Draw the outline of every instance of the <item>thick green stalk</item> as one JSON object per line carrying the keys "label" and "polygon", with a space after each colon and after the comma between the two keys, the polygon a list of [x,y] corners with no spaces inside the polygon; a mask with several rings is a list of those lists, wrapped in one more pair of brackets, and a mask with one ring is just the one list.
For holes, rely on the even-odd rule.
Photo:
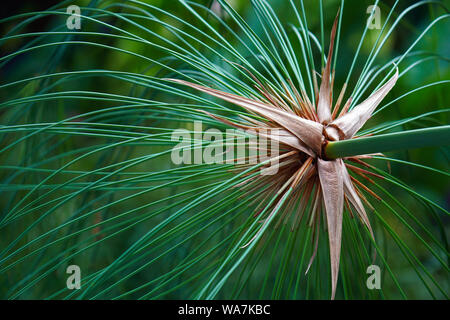
{"label": "thick green stalk", "polygon": [[397,150],[410,149],[424,147],[450,145],[450,125],[442,126],[392,133],[360,138],[338,141],[329,142],[325,148],[325,154],[328,159],[332,159],[352,156]]}

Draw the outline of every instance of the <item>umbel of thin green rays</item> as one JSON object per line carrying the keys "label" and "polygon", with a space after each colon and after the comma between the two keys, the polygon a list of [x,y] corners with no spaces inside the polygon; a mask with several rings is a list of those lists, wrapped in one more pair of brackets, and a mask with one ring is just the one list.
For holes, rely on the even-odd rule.
{"label": "umbel of thin green rays", "polygon": [[[331,33],[327,63],[322,73],[320,88],[313,99],[318,103],[316,108],[306,97],[306,93],[302,90],[289,100],[289,90],[282,99],[270,92],[270,86],[260,83],[258,88],[265,95],[263,100],[251,99],[201,86],[180,80],[173,80],[240,106],[263,117],[266,121],[259,121],[249,125],[223,120],[223,122],[239,128],[252,129],[256,132],[263,132],[270,139],[274,139],[289,149],[279,157],[283,162],[272,166],[282,167],[285,174],[279,173],[271,179],[261,178],[271,185],[269,192],[276,191],[279,196],[279,201],[274,203],[272,211],[266,219],[261,231],[273,218],[286,198],[286,194],[298,191],[298,201],[308,202],[310,195],[309,190],[314,189],[314,206],[309,216],[313,217],[321,215],[323,202],[325,211],[328,230],[332,284],[331,298],[334,299],[337,285],[341,246],[342,220],[344,204],[344,198],[349,201],[373,236],[373,231],[362,202],[358,188],[352,181],[344,162],[339,158],[333,160],[326,158],[325,150],[327,142],[352,139],[359,130],[370,117],[377,106],[395,84],[398,78],[398,70],[385,85],[352,110],[348,111],[351,100],[350,97],[338,116],[341,100],[345,90],[345,86],[335,106],[332,101],[333,83],[331,66],[338,19],[337,14]],[[360,156],[366,159],[371,155],[358,154],[348,160],[364,163]],[[270,132],[283,129],[282,135],[275,135]],[[259,232],[249,241],[253,241],[258,237]],[[314,253],[309,265],[314,261]],[[253,178],[247,182],[254,182]],[[219,120],[218,116],[212,116]]]}
{"label": "umbel of thin green rays", "polygon": [[[237,297],[261,260],[266,271],[261,294],[270,289],[272,269],[277,272],[271,297],[296,298],[302,290],[308,298],[312,287],[320,288],[316,278],[335,295],[339,262],[343,297],[349,297],[354,287],[349,272],[360,270],[371,258],[355,221],[345,219],[353,213],[370,230],[374,221],[381,223],[402,252],[426,290],[434,297],[437,291],[445,297],[446,291],[390,226],[384,212],[377,206],[372,215],[365,211],[377,200],[419,240],[444,270],[448,268],[442,256],[448,256],[448,249],[397,198],[388,203],[376,178],[403,189],[426,204],[432,218],[446,210],[381,169],[366,162],[369,156],[381,163],[387,158],[367,154],[405,147],[400,139],[415,147],[412,137],[422,137],[420,146],[435,144],[444,145],[448,140],[448,126],[402,132],[400,137],[377,133],[415,120],[407,118],[356,133],[365,121],[345,121],[370,115],[397,80],[416,64],[407,67],[401,63],[412,55],[415,43],[402,55],[379,68],[372,64],[387,37],[379,37],[356,85],[347,90],[353,98],[344,100],[347,84],[333,95],[334,71],[338,60],[340,21],[345,18],[342,1],[335,29],[337,39],[334,50],[325,55],[324,36],[319,41],[310,32],[303,2],[288,1],[299,21],[287,29],[278,19],[274,8],[264,0],[251,2],[258,22],[251,26],[225,1],[218,1],[228,21],[218,17],[215,12],[196,2],[180,1],[181,5],[194,19],[182,19],[175,13],[138,1],[123,3],[92,2],[90,7],[82,8],[83,22],[110,29],[108,33],[85,31],[69,32],[62,28],[31,35],[18,33],[20,23],[0,41],[36,37],[23,48],[0,59],[4,65],[21,54],[55,47],[60,59],[69,53],[65,50],[72,46],[98,47],[130,56],[166,70],[164,76],[113,70],[56,71],[53,67],[27,77],[0,84],[2,89],[15,88],[31,82],[43,81],[36,91],[17,97],[11,91],[0,106],[11,113],[11,122],[0,129],[10,137],[0,152],[11,155],[22,147],[28,158],[1,167],[8,172],[1,187],[12,196],[0,220],[0,228],[10,235],[0,249],[0,274],[14,274],[18,281],[4,285],[10,298],[22,297],[50,280],[55,271],[91,251],[90,261],[97,261],[98,254],[119,243],[126,244],[115,257],[86,271],[81,292],[70,292],[64,286],[45,294],[50,297],[89,298],[137,296],[143,298],[167,297],[184,287],[182,297],[215,298],[240,269],[242,273],[233,290]],[[278,186],[272,181],[258,183],[257,170],[270,162],[251,167],[224,165],[195,165],[176,168],[158,168],[157,161],[172,152],[167,147],[176,144],[170,139],[174,118],[184,124],[199,120],[214,127],[244,126],[284,129],[283,141],[287,155],[282,162],[300,159],[300,167],[289,166],[277,179]],[[51,106],[57,101],[89,101],[92,105],[114,103],[109,107],[53,120],[43,113],[34,114],[27,125],[15,120],[41,105]],[[146,95],[132,89],[125,94],[60,89],[62,85],[91,77],[115,80],[148,90]],[[108,38],[136,43],[163,52],[169,58],[158,60],[152,54],[142,55],[125,46],[110,45]],[[395,3],[382,29],[389,35],[401,19],[411,10],[419,10],[432,1],[422,1],[408,7],[394,20]],[[402,296],[406,295],[386,260],[378,234],[372,245]],[[39,14],[24,14],[22,25],[49,14],[65,17],[64,4]],[[210,95],[201,96],[185,87],[169,83],[161,78],[185,79]],[[67,151],[64,147],[78,138],[100,139],[100,145],[83,144]],[[282,263],[277,265],[272,240],[282,247]],[[445,14],[434,19],[417,40],[421,39],[430,28],[449,17]],[[339,222],[342,218],[343,253],[339,259]],[[367,91],[377,75],[387,73],[371,93]],[[319,267],[328,259],[331,265],[331,279]],[[348,73],[347,82],[352,75],[365,30]],[[322,220],[328,223],[329,244],[319,232],[324,230]],[[167,31],[163,37],[148,23],[155,23]],[[312,52],[317,45],[321,62],[314,61]],[[348,185],[342,196],[333,185]],[[140,167],[148,163],[157,166],[149,172]],[[214,199],[216,204],[210,210],[202,206]],[[316,68],[324,65],[319,85]],[[350,184],[346,183],[343,167],[350,172]],[[95,159],[94,166],[82,166],[91,157]],[[146,274],[140,284],[133,281],[139,274]],[[52,42],[51,35],[60,35],[62,40]],[[183,191],[160,195],[166,189]],[[294,51],[293,42],[298,40],[300,50]],[[428,168],[433,172],[448,177],[445,172]],[[346,250],[356,253],[347,261]],[[232,35],[236,42],[230,42],[224,34]],[[51,136],[58,136],[58,144],[52,143]],[[330,247],[330,259],[322,253]],[[273,35],[263,42],[261,34]],[[38,144],[42,154],[32,152]],[[141,230],[138,239],[131,230]],[[226,99],[239,107],[223,104]],[[365,188],[367,179],[375,181]],[[320,16],[325,15],[320,1]],[[211,99],[212,92],[221,100]],[[305,267],[309,273],[303,281]],[[392,63],[398,64],[399,75]],[[428,138],[438,133],[439,139]],[[445,84],[445,80],[429,86]],[[13,231],[18,224],[21,232]],[[290,218],[293,230],[286,222]],[[287,233],[286,247],[282,244]],[[138,155],[133,150],[145,151]]]}

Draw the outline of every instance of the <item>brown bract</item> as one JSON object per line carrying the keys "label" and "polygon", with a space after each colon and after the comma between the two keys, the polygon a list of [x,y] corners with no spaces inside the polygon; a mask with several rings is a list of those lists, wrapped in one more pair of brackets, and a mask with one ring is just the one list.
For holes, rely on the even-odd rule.
{"label": "brown bract", "polygon": [[[330,251],[332,286],[332,299],[334,299],[337,285],[341,245],[343,210],[345,205],[351,215],[354,209],[362,222],[368,229],[373,237],[372,229],[363,202],[370,207],[370,204],[362,193],[361,188],[377,198],[370,189],[349,174],[349,170],[359,177],[372,181],[367,175],[378,176],[367,170],[347,163],[351,161],[370,169],[370,165],[363,161],[371,156],[364,155],[343,159],[328,160],[323,156],[322,148],[327,141],[351,139],[372,115],[375,109],[396,83],[398,76],[398,71],[380,88],[361,103],[348,111],[352,100],[351,96],[341,109],[341,105],[347,85],[343,87],[333,108],[333,82],[331,78],[331,64],[337,21],[337,15],[332,28],[330,46],[326,66],[322,73],[321,89],[316,93],[317,109],[311,102],[303,90],[298,90],[288,79],[289,87],[284,86],[283,92],[278,92],[268,85],[264,85],[251,74],[256,81],[256,88],[261,94],[260,98],[249,98],[221,91],[175,78],[169,80],[195,89],[244,108],[250,113],[261,117],[265,120],[256,120],[251,117],[243,117],[237,122],[206,112],[210,116],[229,125],[243,129],[251,129],[259,135],[279,142],[281,151],[277,158],[278,162],[277,175],[263,175],[250,177],[238,185],[244,191],[243,196],[252,196],[257,207],[255,217],[263,211],[262,204],[275,195],[276,199],[269,211],[269,216],[279,211],[280,221],[288,222],[288,214],[291,218],[293,227],[298,226],[303,217],[307,216],[309,225],[314,228],[313,237],[315,244],[315,249],[308,266],[312,264],[317,248],[320,217],[323,207],[326,217]],[[277,210],[283,196],[289,189],[292,195],[285,205],[283,210]],[[263,192],[258,192],[262,186],[270,186]],[[241,170],[251,165],[238,165]]]}

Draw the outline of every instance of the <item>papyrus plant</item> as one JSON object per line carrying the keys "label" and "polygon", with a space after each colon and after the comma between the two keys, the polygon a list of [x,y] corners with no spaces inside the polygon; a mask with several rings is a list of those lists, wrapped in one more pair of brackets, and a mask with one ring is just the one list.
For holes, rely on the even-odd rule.
{"label": "papyrus plant", "polygon": [[[392,163],[422,169],[448,180],[448,166],[441,170],[400,158],[399,150],[429,146],[445,147],[450,140],[448,123],[437,116],[448,113],[445,108],[419,109],[421,113],[384,122],[381,111],[400,107],[403,97],[438,88],[449,80],[414,86],[405,93],[396,90],[411,71],[427,62],[448,61],[448,57],[415,49],[436,26],[448,23],[449,14],[439,1],[423,1],[401,8],[398,0],[387,11],[381,30],[370,31],[361,23],[361,41],[355,44],[350,60],[339,55],[340,39],[346,39],[348,1],[324,5],[323,1],[252,0],[246,17],[227,1],[216,0],[211,7],[200,1],[172,1],[162,4],[134,0],[125,2],[93,1],[81,8],[83,29],[74,32],[65,30],[67,0],[44,12],[23,14],[0,21],[4,24],[14,23],[0,39],[0,46],[25,38],[25,44],[0,58],[3,70],[10,70],[22,55],[30,62],[48,58],[48,63],[27,66],[23,73],[9,72],[7,80],[1,82],[2,132],[0,151],[4,196],[0,218],[0,295],[6,298],[244,298],[371,298],[408,297],[415,289],[404,290],[406,281],[391,263],[402,255],[418,283],[431,298],[448,298],[448,287],[442,280],[448,278],[448,246],[442,217],[449,215],[444,206],[404,183],[389,170]],[[181,127],[194,132],[193,121],[203,121],[202,134],[210,128],[249,130],[279,143],[278,168],[276,175],[259,175],[259,169],[271,167],[271,159],[252,163],[199,164],[173,165],[169,156],[177,142],[170,138],[173,131]],[[410,13],[427,8],[445,13],[431,18],[401,54],[376,66],[379,53]],[[365,270],[371,264],[381,265],[384,282],[395,289],[367,290]],[[64,269],[69,264],[79,265],[83,271],[82,290],[70,291],[65,286]],[[58,19],[49,29],[30,33],[22,28],[48,16]],[[431,257],[432,270],[403,238],[413,238]],[[369,31],[377,34],[365,60],[359,56]],[[308,29],[308,21],[318,14],[320,38]],[[84,57],[88,59],[74,65],[67,63],[68,57]],[[405,126],[430,117],[415,131]],[[390,193],[393,187],[400,189],[408,200]],[[212,141],[194,141],[192,151]],[[339,10],[333,24],[324,21]],[[324,41],[327,29],[331,29],[330,41]],[[112,62],[104,67],[105,52]],[[97,54],[96,58],[87,54],[87,47]],[[279,17],[290,12],[289,22]],[[392,158],[385,153],[396,150]]]}
{"label": "papyrus plant", "polygon": [[[280,143],[284,144],[287,150],[278,157],[283,161],[275,166],[283,167],[283,173],[269,178],[263,178],[271,186],[265,191],[268,195],[276,190],[279,200],[273,203],[269,216],[265,218],[265,224],[271,220],[271,216],[281,204],[285,194],[297,198],[299,202],[308,203],[310,196],[315,200],[308,218],[316,223],[320,220],[313,218],[322,214],[322,202],[325,210],[329,240],[332,282],[332,300],[335,295],[339,268],[344,198],[352,204],[362,222],[367,226],[373,237],[373,232],[360,196],[361,192],[349,174],[348,169],[352,169],[357,173],[362,174],[371,172],[352,166],[346,167],[346,163],[341,159],[327,159],[326,149],[328,142],[352,139],[370,117],[377,106],[395,84],[398,78],[397,70],[392,78],[372,95],[349,111],[350,97],[338,115],[340,105],[346,86],[343,89],[335,106],[332,99],[333,85],[331,79],[331,66],[338,16],[336,17],[331,34],[331,41],[326,66],[322,73],[320,89],[314,98],[317,102],[317,109],[311,102],[303,90],[300,95],[294,86],[281,97],[270,93],[270,88],[259,82],[259,88],[265,99],[261,101],[223,92],[180,80],[173,80],[245,108],[248,112],[257,114],[263,117],[265,121],[245,124],[223,121],[236,127],[268,132],[269,139],[273,139],[270,133],[271,129],[279,131],[280,127],[283,131],[276,136]],[[358,155],[344,159],[370,166],[362,160],[372,157],[368,155]],[[244,183],[257,183],[253,177]],[[306,204],[300,207],[305,211]],[[310,265],[315,257],[314,252]],[[291,92],[296,93],[294,98]]]}

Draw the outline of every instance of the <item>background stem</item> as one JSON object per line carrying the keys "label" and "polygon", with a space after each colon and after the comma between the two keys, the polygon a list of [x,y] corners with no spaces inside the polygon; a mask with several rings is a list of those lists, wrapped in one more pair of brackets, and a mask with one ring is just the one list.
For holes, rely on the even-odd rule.
{"label": "background stem", "polygon": [[325,148],[325,154],[327,158],[332,159],[388,151],[410,149],[424,147],[450,145],[450,125],[441,126],[422,129],[412,130],[366,137],[340,141],[329,142]]}

